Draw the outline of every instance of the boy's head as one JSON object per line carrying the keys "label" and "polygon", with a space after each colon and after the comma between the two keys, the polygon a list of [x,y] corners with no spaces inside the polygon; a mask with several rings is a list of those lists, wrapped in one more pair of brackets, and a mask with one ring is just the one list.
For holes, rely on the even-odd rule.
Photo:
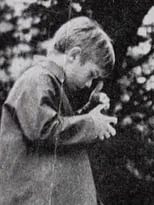
{"label": "boy's head", "polygon": [[66,52],[74,47],[80,47],[81,51],[81,64],[84,64],[87,60],[91,60],[101,68],[105,69],[104,72],[109,74],[112,69],[115,62],[115,60],[114,51],[112,46],[111,41],[107,34],[105,33],[97,22],[92,20],[87,17],[78,17],[70,20],[59,28],[55,34],[53,40],[53,44],[51,49],[55,50],[61,53],[66,53]]}
{"label": "boy's head", "polygon": [[[68,21],[68,22],[62,25],[57,31],[54,36],[52,40],[52,45],[48,51],[49,54],[54,52],[60,54],[65,55],[65,59],[69,59],[66,64],[67,64],[66,69],[66,75],[71,86],[76,82],[78,88],[84,87],[87,81],[88,83],[88,88],[91,84],[93,79],[100,77],[104,77],[110,73],[112,69],[115,62],[115,58],[114,51],[112,46],[111,41],[107,34],[105,33],[97,22],[92,20],[87,17],[78,17]],[[90,80],[90,75],[92,76]]]}

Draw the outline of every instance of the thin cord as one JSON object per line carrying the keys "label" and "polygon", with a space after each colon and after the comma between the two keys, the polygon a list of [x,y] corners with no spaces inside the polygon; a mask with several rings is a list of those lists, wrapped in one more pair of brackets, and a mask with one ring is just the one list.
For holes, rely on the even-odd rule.
{"label": "thin cord", "polygon": [[[49,201],[49,205],[54,205],[52,202],[52,192],[53,188],[56,178],[56,172],[55,170],[57,158],[57,154],[58,140],[58,135],[56,135],[55,138],[54,154],[52,169],[52,173],[53,179],[50,185],[50,193],[49,197],[50,197]],[[60,119],[60,114],[62,102],[62,93],[63,89],[64,81],[63,81],[60,88],[60,100],[58,108],[57,117],[59,119]],[[62,125],[60,120],[59,120],[60,124],[61,125]]]}
{"label": "thin cord", "polygon": [[[56,168],[57,155],[58,139],[58,135],[54,136],[56,137],[55,140],[54,155],[53,163],[52,168],[52,173],[53,179],[50,185],[50,193],[49,197],[50,197],[49,201],[49,205],[55,205],[52,202],[52,193],[54,184],[56,180],[56,171],[55,166]],[[57,114],[57,118],[60,119],[60,113],[61,109],[62,101],[62,94],[64,83],[64,81],[63,81],[60,88],[60,100]],[[68,19],[69,21],[70,19],[72,14],[72,10],[71,6],[72,4],[72,0],[70,0],[69,4]],[[67,31],[66,35],[68,35],[69,28],[68,30],[67,28],[67,30],[66,33]],[[62,125],[60,120],[59,121],[61,125]],[[64,69],[65,71],[65,68]],[[64,79],[65,81],[65,78]]]}
{"label": "thin cord", "polygon": [[69,0],[69,7],[68,16],[68,20],[70,20],[72,13],[72,0]]}

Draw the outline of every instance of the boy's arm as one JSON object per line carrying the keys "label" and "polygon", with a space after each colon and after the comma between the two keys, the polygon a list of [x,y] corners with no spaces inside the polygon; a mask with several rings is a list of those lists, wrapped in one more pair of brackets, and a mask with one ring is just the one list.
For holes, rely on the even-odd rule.
{"label": "boy's arm", "polygon": [[14,110],[18,119],[16,123],[19,123],[19,127],[21,128],[23,133],[25,137],[32,141],[38,140],[43,141],[48,141],[49,144],[54,144],[58,137],[58,143],[62,145],[78,144],[83,143],[89,143],[93,141],[96,136],[94,123],[90,115],[84,114],[86,115],[72,116],[62,116],[58,113],[59,99],[57,91],[55,87],[55,80],[49,79],[49,76],[42,76],[38,83],[37,81],[32,82],[32,81],[22,84],[23,87],[17,86],[15,90],[10,92],[10,96],[14,96],[16,90],[20,90],[17,97],[13,101],[11,97],[9,97],[4,106],[4,108],[11,107],[14,108],[8,110]]}

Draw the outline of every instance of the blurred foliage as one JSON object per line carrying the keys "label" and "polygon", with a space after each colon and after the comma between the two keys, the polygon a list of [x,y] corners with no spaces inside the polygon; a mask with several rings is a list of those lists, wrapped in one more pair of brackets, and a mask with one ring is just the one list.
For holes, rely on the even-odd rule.
{"label": "blurred foliage", "polygon": [[41,56],[45,55],[48,44],[48,40],[52,37],[56,29],[70,18],[77,16],[84,15],[94,18],[98,21],[112,38],[116,53],[116,66],[111,78],[106,81],[105,88],[111,98],[112,104],[110,114],[117,116],[119,120],[116,137],[95,145],[90,150],[90,155],[94,172],[98,194],[98,199],[102,200],[104,204],[115,205],[121,205],[137,204],[150,205],[154,204],[153,192],[154,178],[154,115],[154,25],[153,10],[149,11],[154,4],[152,0],[105,0],[101,1],[97,0],[13,0],[1,0],[0,3],[0,97],[0,108],[8,94],[8,93],[14,82],[30,65],[42,58]]}

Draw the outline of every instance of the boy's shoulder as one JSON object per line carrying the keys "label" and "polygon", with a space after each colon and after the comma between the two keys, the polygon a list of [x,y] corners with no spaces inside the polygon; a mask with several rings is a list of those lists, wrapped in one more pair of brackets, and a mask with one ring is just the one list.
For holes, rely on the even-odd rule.
{"label": "boy's shoulder", "polygon": [[43,90],[51,89],[55,94],[55,89],[60,87],[60,86],[59,82],[54,74],[55,73],[50,72],[50,69],[52,69],[52,66],[49,70],[49,67],[48,69],[45,63],[38,63],[30,67],[17,79],[9,93],[8,98],[7,96],[6,102],[9,102],[16,101],[16,99],[20,96],[24,94],[35,95],[35,92],[43,92]]}
{"label": "boy's shoulder", "polygon": [[55,78],[54,73],[50,72],[52,71],[52,67],[50,68],[49,69],[46,61],[42,61],[44,62],[39,62],[31,66],[19,77],[15,83],[15,85],[22,86],[25,84],[29,85],[34,84],[41,83],[43,81],[48,79],[50,75],[50,78]]}

